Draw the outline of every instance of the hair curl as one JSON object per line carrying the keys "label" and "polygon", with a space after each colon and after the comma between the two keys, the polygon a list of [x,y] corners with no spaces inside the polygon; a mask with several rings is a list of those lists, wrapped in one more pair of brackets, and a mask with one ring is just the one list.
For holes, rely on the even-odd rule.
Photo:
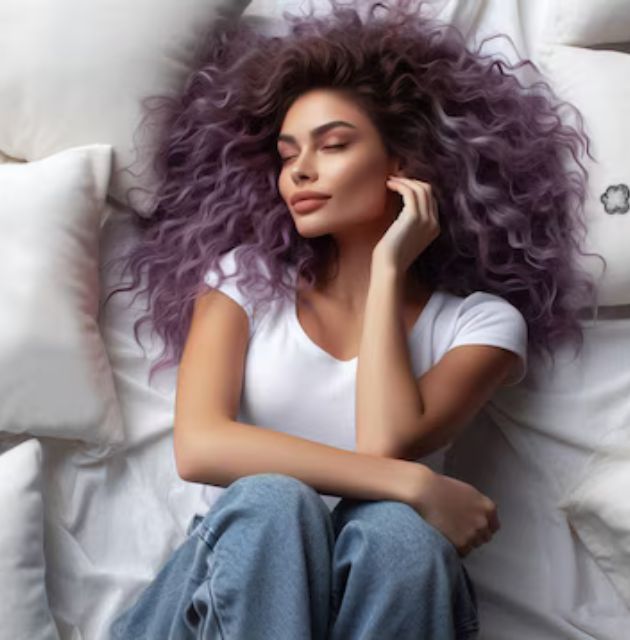
{"label": "hair curl", "polygon": [[[426,284],[464,296],[480,289],[501,296],[519,309],[527,322],[530,349],[537,354],[549,353],[568,337],[584,345],[577,310],[595,303],[596,285],[574,263],[586,225],[582,219],[587,173],[577,156],[582,146],[592,158],[579,111],[567,102],[560,102],[544,80],[525,88],[511,72],[527,64],[540,75],[534,63],[523,59],[516,65],[469,50],[459,29],[422,16],[423,1],[372,2],[364,21],[356,9],[333,0],[330,15],[319,17],[283,14],[291,26],[285,36],[267,36],[243,20],[219,19],[209,37],[203,56],[180,95],[157,97],[164,124],[153,165],[158,177],[149,218],[133,216],[142,233],[140,241],[124,259],[134,278],[130,285],[112,292],[136,289],[145,266],[150,311],[134,323],[134,338],[141,323],[150,320],[164,343],[162,357],[149,373],[179,362],[191,320],[194,299],[207,287],[202,278],[224,253],[236,247],[240,289],[245,288],[256,307],[293,292],[283,276],[292,265],[312,287],[330,259],[336,261],[336,248],[329,235],[311,239],[300,236],[276,186],[282,163],[275,145],[285,113],[296,98],[311,88],[339,89],[361,106],[381,134],[387,151],[402,159],[405,174],[430,183],[438,203],[441,233],[410,267]],[[580,131],[562,122],[558,111],[567,105],[578,115]],[[386,11],[385,18],[377,17],[378,7]],[[270,276],[260,271],[261,258]]]}

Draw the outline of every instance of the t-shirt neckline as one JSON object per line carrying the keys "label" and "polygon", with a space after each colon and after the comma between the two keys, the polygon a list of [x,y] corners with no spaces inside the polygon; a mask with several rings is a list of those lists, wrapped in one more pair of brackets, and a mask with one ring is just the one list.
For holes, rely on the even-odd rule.
{"label": "t-shirt neckline", "polygon": [[[341,366],[355,366],[358,362],[358,355],[348,360],[342,360],[334,356],[313,341],[303,328],[299,320],[297,310],[297,280],[294,276],[294,287],[290,312],[291,320],[301,341],[307,348],[316,353]],[[430,308],[438,296],[439,291],[436,289],[432,293],[426,303],[412,327],[408,335],[409,339],[413,338],[424,324],[423,320],[428,314]]]}

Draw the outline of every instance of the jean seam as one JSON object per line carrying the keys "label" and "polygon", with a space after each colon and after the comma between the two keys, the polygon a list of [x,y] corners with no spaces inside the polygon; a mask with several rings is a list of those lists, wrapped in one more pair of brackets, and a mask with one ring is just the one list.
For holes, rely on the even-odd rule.
{"label": "jean seam", "polygon": [[219,613],[216,605],[216,601],[213,594],[210,584],[211,575],[206,582],[206,585],[211,606],[211,610],[219,630],[220,640],[225,640],[226,636],[223,630],[224,628],[220,620]]}
{"label": "jean seam", "polygon": [[214,550],[215,545],[217,536],[215,530],[204,522],[200,522],[194,533],[200,538],[208,545],[211,550]]}

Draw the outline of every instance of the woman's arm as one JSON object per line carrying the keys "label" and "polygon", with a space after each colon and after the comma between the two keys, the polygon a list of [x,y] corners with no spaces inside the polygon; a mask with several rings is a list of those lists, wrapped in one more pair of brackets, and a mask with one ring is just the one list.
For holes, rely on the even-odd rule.
{"label": "woman's arm", "polygon": [[397,445],[404,435],[414,431],[424,411],[424,406],[412,368],[402,310],[402,283],[404,279],[397,270],[384,260],[373,258],[371,268],[371,276],[365,310],[357,369],[356,392],[356,439],[357,451],[386,456],[398,449]]}
{"label": "woman's arm", "polygon": [[263,473],[282,473],[299,479],[320,493],[362,500],[395,500],[406,503],[449,539],[463,556],[482,541],[488,541],[499,525],[494,503],[470,485],[453,478],[437,474],[423,464],[348,451],[268,429],[229,420],[219,425],[203,426],[187,430],[186,442],[180,440],[180,451],[185,453],[188,467],[179,469],[183,479],[225,487],[242,476]]}
{"label": "woman's arm", "polygon": [[470,344],[457,346],[444,355],[438,363],[418,379],[414,377],[402,316],[401,285],[395,269],[375,259],[368,295],[358,365],[356,396],[356,427],[357,451],[403,460],[415,460],[431,453],[450,443],[492,397],[495,392],[518,364],[519,356],[510,350],[488,344]]}
{"label": "woman's arm", "polygon": [[221,425],[199,425],[185,430],[186,437],[179,442],[178,470],[183,479],[225,487],[241,476],[263,473],[280,473],[296,477],[323,494],[370,500],[392,499],[407,502],[417,496],[424,478],[432,473],[426,466],[416,463],[349,451],[270,429],[226,419]]}

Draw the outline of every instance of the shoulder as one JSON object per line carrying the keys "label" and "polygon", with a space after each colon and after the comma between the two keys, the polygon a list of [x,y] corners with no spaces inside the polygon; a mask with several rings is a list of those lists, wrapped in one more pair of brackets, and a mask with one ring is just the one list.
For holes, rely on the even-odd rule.
{"label": "shoulder", "polygon": [[219,279],[219,271],[223,274],[224,277],[233,277],[237,275],[238,267],[236,256],[239,247],[235,247],[219,256],[218,260],[215,262],[215,266],[208,267],[205,272],[204,276],[204,280],[209,286],[214,287]]}
{"label": "shoulder", "polygon": [[241,307],[245,312],[248,318],[250,330],[250,337],[253,332],[254,324],[254,318],[252,302],[251,298],[243,287],[240,281],[245,275],[240,268],[237,258],[237,253],[240,247],[236,247],[218,256],[218,260],[215,260],[213,265],[206,268],[203,276],[203,280],[207,286],[213,289],[217,289],[229,297]]}
{"label": "shoulder", "polygon": [[501,296],[483,291],[476,291],[466,296],[457,296],[446,293],[450,309],[451,327],[451,341],[446,350],[465,344],[482,344],[496,346],[512,351],[521,357],[521,369],[519,374],[510,380],[510,384],[515,384],[523,378],[526,372],[528,356],[528,328],[526,320],[520,310]]}
{"label": "shoulder", "polygon": [[518,308],[504,298],[498,295],[483,291],[476,291],[462,298],[458,306],[458,316],[463,319],[480,318],[484,318],[493,319],[497,322],[508,321],[525,323],[524,317]]}
{"label": "shoulder", "polygon": [[254,332],[269,308],[265,305],[257,306],[261,299],[258,282],[260,275],[268,279],[272,276],[264,257],[246,249],[245,245],[238,245],[222,254],[213,261],[213,266],[207,266],[202,279],[208,287],[217,289],[231,298],[244,309],[248,317],[250,325],[250,337]]}
{"label": "shoulder", "polygon": [[448,316],[459,323],[472,321],[484,318],[493,318],[498,321],[505,319],[520,320],[525,324],[525,320],[519,309],[507,300],[499,295],[483,291],[475,291],[463,297],[444,290],[439,290],[439,308]]}

